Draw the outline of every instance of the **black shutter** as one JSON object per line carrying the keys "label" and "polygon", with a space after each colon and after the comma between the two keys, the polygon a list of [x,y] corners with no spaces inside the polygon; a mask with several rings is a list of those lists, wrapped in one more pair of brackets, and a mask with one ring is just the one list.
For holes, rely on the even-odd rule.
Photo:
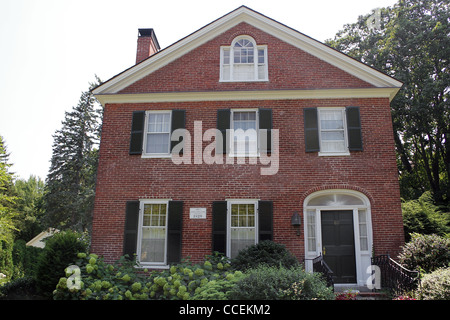
{"label": "black shutter", "polygon": [[273,201],[258,201],[258,223],[259,229],[258,231],[259,241],[269,240],[273,240]]}
{"label": "black shutter", "polygon": [[[185,110],[172,110],[171,129],[172,134],[176,129],[184,129],[185,127]],[[171,149],[171,152],[175,145],[179,144],[179,140],[177,141],[171,141],[171,146],[170,151]],[[184,144],[184,139],[183,142]]]}
{"label": "black shutter", "polygon": [[272,140],[272,110],[270,109],[259,109],[259,129],[265,129],[266,134],[262,133],[264,130],[261,132],[260,130],[260,151],[265,153],[269,153],[271,152]]}
{"label": "black shutter", "polygon": [[305,152],[316,152],[320,151],[319,136],[318,121],[317,108],[304,108],[304,124],[305,146]]}
{"label": "black shutter", "polygon": [[145,118],[145,111],[134,111],[132,115],[131,135],[130,139],[129,154],[132,155],[138,154],[142,154],[143,142],[143,138]]}
{"label": "black shutter", "polygon": [[347,128],[348,134],[348,146],[350,151],[363,151],[362,137],[362,133],[360,119],[360,107],[346,107]]}
{"label": "black shutter", "polygon": [[221,253],[225,255],[226,253],[226,239],[227,203],[226,201],[215,201],[212,205],[212,248],[213,252],[216,251]]}
{"label": "black shutter", "polygon": [[183,201],[169,201],[168,214],[168,222],[167,255],[167,262],[168,264],[181,262],[182,231],[183,209]]}
{"label": "black shutter", "polygon": [[137,238],[139,215],[139,201],[127,201],[126,206],[125,226],[124,231],[123,255],[128,255],[130,259],[133,259],[136,253],[137,249]]}
{"label": "black shutter", "polygon": [[223,143],[222,147],[217,145],[216,148],[216,153],[220,154],[220,153],[224,154],[228,153],[229,149],[228,144],[227,129],[230,129],[231,114],[230,109],[219,109],[217,112],[217,128],[222,134]]}

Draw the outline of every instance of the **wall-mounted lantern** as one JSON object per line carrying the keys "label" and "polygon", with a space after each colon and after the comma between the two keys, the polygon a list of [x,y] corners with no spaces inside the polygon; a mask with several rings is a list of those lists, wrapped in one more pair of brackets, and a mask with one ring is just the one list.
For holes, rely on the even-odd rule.
{"label": "wall-mounted lantern", "polygon": [[300,234],[301,217],[297,211],[295,211],[291,218],[291,225],[295,227],[293,228],[297,228],[297,236],[301,235]]}

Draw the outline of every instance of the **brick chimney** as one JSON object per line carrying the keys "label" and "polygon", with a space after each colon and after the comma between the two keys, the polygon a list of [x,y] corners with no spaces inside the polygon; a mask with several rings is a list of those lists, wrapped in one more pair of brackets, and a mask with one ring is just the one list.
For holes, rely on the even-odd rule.
{"label": "brick chimney", "polygon": [[160,47],[157,39],[153,29],[151,28],[144,29],[138,29],[137,53],[136,54],[136,65],[150,56],[156,53],[160,50]]}

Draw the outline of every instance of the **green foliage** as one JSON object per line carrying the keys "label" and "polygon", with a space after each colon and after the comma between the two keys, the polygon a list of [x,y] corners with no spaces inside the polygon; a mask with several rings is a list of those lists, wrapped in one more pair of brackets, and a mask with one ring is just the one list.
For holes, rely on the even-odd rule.
{"label": "green foliage", "polygon": [[213,288],[215,283],[221,283],[230,282],[243,273],[230,271],[230,264],[219,262],[224,261],[216,256],[199,264],[192,264],[187,261],[170,267],[170,269],[161,271],[153,271],[147,275],[146,270],[135,268],[136,263],[123,257],[115,264],[106,264],[103,260],[94,255],[88,255],[80,253],[75,263],[80,272],[78,280],[70,270],[66,268],[66,276],[59,280],[54,293],[54,299],[110,300],[143,300],[152,299],[171,300],[190,299],[194,296],[199,297],[219,296],[231,286],[226,284],[223,289]]}
{"label": "green foliage", "polygon": [[403,86],[391,103],[402,198],[415,199],[427,190],[431,192],[436,203],[449,205],[450,197],[450,164],[448,134],[450,123],[449,92],[450,72],[448,67],[450,54],[450,10],[448,1],[432,0],[401,0],[392,7],[380,9],[380,29],[369,30],[366,23],[373,12],[359,17],[357,22],[345,25],[342,31],[338,32],[333,40],[328,40],[327,44],[403,82]]}
{"label": "green foliage", "polygon": [[450,300],[450,267],[438,269],[429,274],[427,274],[423,277],[421,281],[421,285],[418,291],[420,296],[424,300]]}
{"label": "green foliage", "polygon": [[17,232],[15,239],[21,239],[28,241],[34,237],[42,231],[41,221],[44,215],[43,200],[45,184],[39,177],[31,176],[27,179],[29,180],[17,179],[14,183],[14,188],[17,195],[16,205],[16,209],[18,213],[15,219],[15,224],[20,231]]}
{"label": "green foliage", "polygon": [[27,246],[25,241],[21,239],[14,241],[13,251],[12,253],[14,269],[14,278],[25,277],[34,277],[36,273],[40,254],[44,251],[42,248]]}
{"label": "green foliage", "polygon": [[254,269],[249,269],[244,278],[237,282],[229,294],[230,299],[243,300],[317,300],[334,300],[334,295],[332,289],[326,286],[325,282],[318,273],[309,273],[299,266],[290,268],[261,265]]}
{"label": "green foliage", "polygon": [[266,240],[267,241],[262,241],[255,245],[250,246],[245,249],[241,250],[238,254],[232,261],[233,268],[239,270],[245,270],[256,267],[261,264],[265,264],[271,266],[282,266],[287,268],[298,265],[297,259],[288,251],[284,245],[272,241]]}
{"label": "green foliage", "polygon": [[83,235],[69,230],[56,233],[47,239],[45,248],[39,258],[36,275],[36,279],[38,291],[44,296],[51,297],[54,289],[60,278],[64,275],[64,271],[66,267],[75,261],[78,252],[86,252],[87,246],[87,242],[83,239]]}
{"label": "green foliage", "polygon": [[[96,105],[96,101],[91,91],[87,90],[81,94],[78,104],[70,112],[66,112],[62,127],[54,134],[53,150],[49,172],[46,183],[46,190],[44,198],[46,212],[44,222],[45,227],[52,227],[60,229],[68,228],[81,231],[90,229],[92,216],[98,156],[98,146],[100,137],[102,112],[101,107]],[[91,89],[98,84],[91,84]],[[97,77],[97,82],[101,81]]]}
{"label": "green foliage", "polygon": [[411,238],[409,233],[431,234],[435,234],[443,236],[449,233],[449,222],[450,224],[449,214],[441,212],[438,207],[434,205],[432,196],[430,192],[425,192],[419,199],[406,201],[402,203],[402,209],[405,233],[405,239],[408,242]]}
{"label": "green foliage", "polygon": [[13,175],[9,172],[9,168],[11,165],[8,161],[9,155],[7,152],[3,138],[0,134],[0,242],[3,241],[11,242],[13,238],[13,232],[18,230],[14,224],[14,219],[17,213],[14,207],[16,199],[13,189]]}
{"label": "green foliage", "polygon": [[411,270],[417,270],[419,269],[427,273],[431,272],[439,268],[449,266],[450,262],[450,239],[448,238],[440,237],[436,235],[423,235],[415,233],[411,235],[411,241],[404,245],[402,252],[399,256],[399,260],[402,265]]}
{"label": "green foliage", "polygon": [[31,277],[22,277],[11,281],[0,287],[0,298],[5,299],[18,299],[18,300],[38,298],[36,288],[36,283],[35,278]]}

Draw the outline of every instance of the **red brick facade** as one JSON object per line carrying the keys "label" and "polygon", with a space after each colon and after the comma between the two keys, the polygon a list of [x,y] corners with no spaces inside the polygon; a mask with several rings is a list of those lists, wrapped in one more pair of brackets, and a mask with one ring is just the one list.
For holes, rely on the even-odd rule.
{"label": "red brick facade", "polygon": [[[182,257],[191,257],[191,261],[199,261],[212,252],[212,202],[228,199],[258,199],[273,201],[273,240],[283,244],[302,262],[305,256],[303,224],[299,236],[291,223],[291,215],[297,210],[303,218],[304,201],[307,196],[319,190],[345,189],[358,191],[369,199],[372,220],[373,248],[375,254],[389,254],[395,258],[403,241],[403,229],[389,98],[351,98],[209,101],[125,103],[109,103],[105,105],[96,192],[92,239],[92,251],[111,261],[117,260],[123,253],[126,201],[143,199],[169,199],[183,201]],[[241,23],[123,89],[119,93],[194,92],[242,90],[327,89],[346,88],[373,88],[371,84],[362,80],[246,23]],[[203,131],[217,126],[217,110],[227,108],[266,108],[272,110],[273,129],[279,129],[279,167],[276,175],[260,175],[261,164],[205,164],[175,165],[170,158],[147,158],[129,154],[130,134],[133,110],[186,110],[186,130],[194,133],[194,121],[202,121]],[[351,151],[349,156],[319,156],[317,152],[305,152],[304,108],[319,107],[341,107],[359,106],[364,151]],[[220,46],[229,45],[234,38],[240,34],[252,35],[258,45],[267,44],[269,81],[259,82],[219,82]],[[189,219],[189,208],[207,209],[206,219]],[[211,142],[203,142],[204,149]]]}

